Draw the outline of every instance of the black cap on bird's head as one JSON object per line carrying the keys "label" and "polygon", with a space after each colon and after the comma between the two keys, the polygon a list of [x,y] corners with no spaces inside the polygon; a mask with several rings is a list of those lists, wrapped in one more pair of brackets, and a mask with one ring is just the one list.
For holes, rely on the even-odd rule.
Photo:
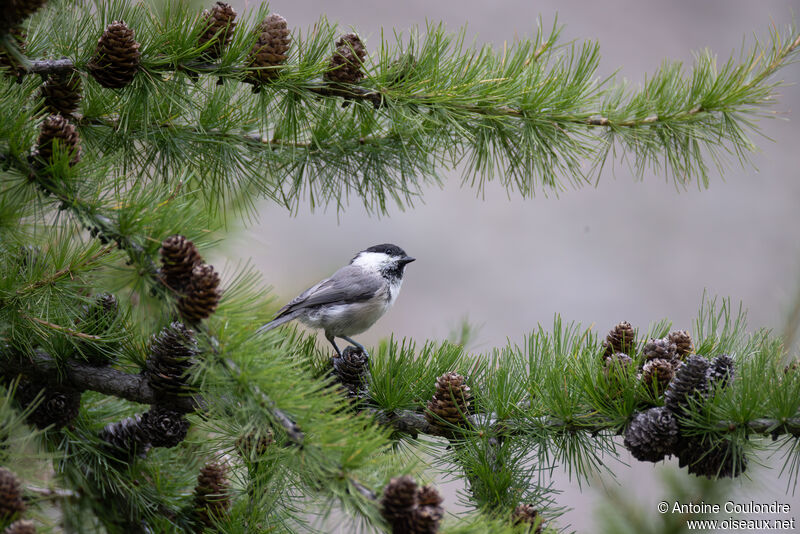
{"label": "black cap on bird's head", "polygon": [[392,261],[392,266],[386,264],[384,268],[388,267],[392,272],[387,274],[401,275],[406,264],[413,262],[415,258],[408,256],[405,251],[396,245],[386,243],[372,246],[358,253],[351,263],[369,254],[385,254]]}

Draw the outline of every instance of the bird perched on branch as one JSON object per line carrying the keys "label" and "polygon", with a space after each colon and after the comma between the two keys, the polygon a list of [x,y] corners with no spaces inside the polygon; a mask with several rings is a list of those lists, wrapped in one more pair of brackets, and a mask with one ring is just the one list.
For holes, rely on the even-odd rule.
{"label": "bird perched on branch", "polygon": [[393,305],[400,291],[405,265],[416,260],[394,244],[380,244],[368,248],[358,253],[348,264],[337,271],[329,278],[323,280],[303,292],[279,310],[274,319],[260,328],[256,334],[268,331],[296,318],[307,326],[324,330],[326,338],[333,346],[338,356],[342,355],[335,341],[337,337],[345,340],[365,353],[364,347],[349,337],[366,331]]}

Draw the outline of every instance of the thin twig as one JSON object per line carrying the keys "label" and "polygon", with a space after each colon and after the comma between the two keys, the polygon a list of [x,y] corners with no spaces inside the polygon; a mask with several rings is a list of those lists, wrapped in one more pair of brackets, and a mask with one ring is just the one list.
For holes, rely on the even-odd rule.
{"label": "thin twig", "polygon": [[63,277],[71,274],[72,270],[80,268],[92,263],[112,250],[112,247],[104,247],[87,259],[76,265],[71,265],[54,273],[49,276],[36,281],[15,291],[18,295],[24,293],[34,290],[46,285],[50,284]]}
{"label": "thin twig", "polygon": [[[594,418],[592,423],[577,423],[546,416],[536,419],[505,420],[502,422],[503,434],[523,434],[533,429],[545,429],[552,432],[561,431],[596,433],[616,429],[617,425],[613,421]],[[410,434],[424,434],[451,438],[459,429],[455,427],[448,427],[431,424],[423,413],[407,410],[388,412],[368,407],[366,411],[371,412],[378,423],[391,427],[399,432]],[[754,434],[765,434],[774,436],[786,434],[800,437],[800,416],[784,420],[757,418],[746,423],[747,432]],[[719,432],[729,432],[737,430],[741,425],[726,421],[720,421],[715,424]],[[475,414],[470,417],[470,421],[474,426],[484,420],[491,422],[497,420],[493,414]]]}
{"label": "thin twig", "polygon": [[24,318],[30,321],[38,323],[49,328],[66,334],[70,336],[89,340],[98,341],[102,339],[101,337],[80,332],[47,321],[39,318],[28,315],[21,310],[17,312]]}

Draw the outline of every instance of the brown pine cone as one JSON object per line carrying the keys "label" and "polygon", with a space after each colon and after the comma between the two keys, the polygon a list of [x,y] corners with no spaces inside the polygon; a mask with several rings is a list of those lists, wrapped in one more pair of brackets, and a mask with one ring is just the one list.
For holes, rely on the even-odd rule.
{"label": "brown pine cone", "polygon": [[250,458],[262,456],[274,442],[274,434],[272,430],[268,428],[262,431],[254,431],[241,435],[237,440],[235,446],[236,451],[242,456],[246,458]]}
{"label": "brown pine cone", "polygon": [[214,521],[226,515],[231,504],[230,485],[227,479],[227,469],[223,464],[215,462],[209,462],[200,471],[195,489],[195,518],[205,526],[213,527]]}
{"label": "brown pine cone", "polygon": [[360,38],[355,33],[350,33],[341,37],[336,43],[336,48],[329,62],[328,69],[324,75],[324,79],[330,83],[353,84],[357,83],[366,76],[361,68],[366,57],[366,50]]}
{"label": "brown pine cone", "polygon": [[106,425],[99,433],[98,437],[107,444],[106,448],[111,456],[119,460],[128,461],[134,456],[144,457],[151,446],[149,442],[149,435],[143,431],[141,424],[142,416],[138,414]]}
{"label": "brown pine cone", "polygon": [[5,467],[0,467],[0,520],[5,521],[13,520],[15,518],[26,510],[26,505],[22,495],[22,489],[20,481],[14,473]]}
{"label": "brown pine cone", "polygon": [[171,448],[176,446],[184,440],[188,432],[190,424],[183,414],[172,410],[164,406],[155,405],[147,412],[142,414],[140,428],[143,434],[154,447],[160,447]]}
{"label": "brown pine cone", "polygon": [[416,505],[411,516],[411,525],[412,531],[416,534],[434,534],[439,531],[439,525],[444,514],[444,510],[442,506],[443,498],[433,486],[426,485],[417,489],[415,497]]}
{"label": "brown pine cone", "polygon": [[669,455],[675,454],[679,436],[679,427],[676,419],[670,410],[665,407],[654,407],[642,412],[635,413],[625,432],[623,445],[632,453],[633,457],[640,461],[659,462]]}
{"label": "brown pine cone", "polygon": [[694,352],[693,342],[690,334],[686,330],[672,331],[668,337],[668,341],[676,345],[676,355],[680,360],[684,360],[686,356]]}
{"label": "brown pine cone", "polygon": [[691,406],[691,399],[700,400],[707,394],[709,386],[708,370],[711,363],[705,358],[698,355],[690,355],[676,372],[665,393],[665,406],[676,415],[684,415]]}
{"label": "brown pine cone", "polygon": [[724,439],[713,441],[707,437],[692,436],[688,438],[680,439],[677,455],[679,462],[679,467],[687,467],[688,473],[712,479],[721,478],[736,478],[747,470],[747,458],[740,446],[736,448],[731,441]]}
{"label": "brown pine cone", "polygon": [[436,382],[436,391],[432,400],[428,402],[426,416],[430,423],[441,425],[443,419],[452,424],[457,425],[465,422],[468,414],[471,401],[471,391],[463,376],[455,372],[448,372],[438,378]]}
{"label": "brown pine cone", "polygon": [[412,477],[405,475],[406,476],[396,477],[391,479],[384,489],[381,499],[381,514],[393,528],[393,532],[410,532],[411,515],[415,505],[417,493],[417,485]]}
{"label": "brown pine cone", "polygon": [[181,235],[176,234],[168,237],[163,241],[159,251],[162,263],[161,274],[161,281],[171,289],[179,293],[184,292],[188,287],[194,267],[204,262],[193,242]]}
{"label": "brown pine cone", "polygon": [[60,114],[66,117],[71,117],[74,112],[77,111],[81,96],[82,83],[79,73],[74,70],[69,73],[64,75],[54,74],[48,75],[40,90],[47,112],[54,114]]}
{"label": "brown pine cone", "polygon": [[624,376],[630,366],[633,365],[633,361],[631,357],[624,353],[614,353],[605,358],[604,362],[603,371],[606,377],[610,378],[613,376],[619,377]]}
{"label": "brown pine cone", "polygon": [[221,297],[221,293],[218,287],[220,283],[219,276],[211,265],[205,264],[195,265],[186,294],[181,297],[178,302],[178,310],[181,316],[189,322],[196,323],[210,316],[215,310]]}
{"label": "brown pine cone", "polygon": [[291,38],[286,19],[276,13],[272,13],[260,25],[258,39],[252,47],[248,57],[248,66],[251,70],[247,74],[247,81],[256,84],[266,82],[278,76],[279,66],[287,61],[287,52],[290,46]]}
{"label": "brown pine cone", "polygon": [[69,162],[70,166],[74,165],[80,161],[81,148],[79,135],[76,129],[67,119],[60,115],[49,115],[43,122],[40,127],[40,133],[37,142],[37,156],[47,164],[51,164],[57,145],[59,151],[65,152],[71,156]]}
{"label": "brown pine cone", "polygon": [[6,528],[3,534],[36,534],[36,529],[33,520],[21,519],[14,522]]}
{"label": "brown pine cone", "polygon": [[17,401],[24,408],[36,401],[38,403],[35,409],[27,415],[26,420],[30,423],[41,429],[49,427],[53,430],[57,430],[68,424],[78,415],[81,399],[81,392],[65,385],[44,385],[22,380],[18,385],[15,395]]}
{"label": "brown pine cone", "polygon": [[393,61],[389,66],[387,76],[387,85],[391,86],[399,84],[406,80],[416,68],[416,59],[413,54],[410,52],[403,55],[399,58]]}
{"label": "brown pine cone", "polygon": [[7,29],[18,25],[34,13],[44,5],[47,0],[4,0],[4,5],[0,9],[0,33],[2,33]]}
{"label": "brown pine cone", "polygon": [[127,26],[124,21],[113,21],[106,29],[98,41],[95,54],[87,65],[87,69],[101,86],[108,88],[123,88],[131,83],[139,69],[141,52],[139,51],[140,45],[135,39],[134,31]]}
{"label": "brown pine cone", "polygon": [[645,363],[641,375],[641,381],[652,394],[657,397],[662,395],[666,390],[675,373],[675,369],[671,361],[659,358],[655,358]]}
{"label": "brown pine cone", "polygon": [[636,332],[630,323],[626,321],[622,321],[609,331],[603,344],[606,356],[615,353],[623,353],[630,354],[636,345]]}
{"label": "brown pine cone", "polygon": [[151,340],[149,352],[145,365],[145,372],[148,382],[155,392],[160,401],[168,402],[176,397],[190,394],[194,389],[188,385],[190,372],[195,363],[195,357],[199,354],[193,332],[180,322],[175,321],[165,328]]}
{"label": "brown pine cone", "polygon": [[541,534],[543,522],[537,509],[532,504],[524,503],[517,506],[512,513],[512,521],[515,525],[528,524],[528,532],[532,534]]}
{"label": "brown pine cone", "polygon": [[674,363],[677,360],[675,343],[670,342],[666,337],[661,339],[652,339],[643,347],[643,354],[645,361],[660,358]]}
{"label": "brown pine cone", "polygon": [[235,19],[237,15],[235,11],[229,4],[219,1],[209,10],[203,10],[202,19],[203,30],[198,39],[198,44],[202,46],[210,42],[211,44],[204,50],[203,54],[209,59],[217,59],[221,56],[224,49],[230,44],[236,24]]}
{"label": "brown pine cone", "polygon": [[338,382],[344,386],[353,394],[358,393],[366,383],[369,370],[369,366],[367,354],[363,351],[355,347],[346,347],[341,356],[335,355],[332,360],[333,370]]}

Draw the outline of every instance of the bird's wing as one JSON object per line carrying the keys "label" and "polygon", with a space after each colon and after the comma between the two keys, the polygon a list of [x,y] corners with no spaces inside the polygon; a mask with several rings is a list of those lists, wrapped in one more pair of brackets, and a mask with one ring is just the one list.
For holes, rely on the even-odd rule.
{"label": "bird's wing", "polygon": [[333,276],[322,281],[301,293],[278,311],[276,318],[280,317],[302,308],[310,308],[335,302],[349,303],[367,300],[375,295],[381,286],[381,276],[373,276],[365,277],[361,268],[351,265],[347,265],[336,272]]}

